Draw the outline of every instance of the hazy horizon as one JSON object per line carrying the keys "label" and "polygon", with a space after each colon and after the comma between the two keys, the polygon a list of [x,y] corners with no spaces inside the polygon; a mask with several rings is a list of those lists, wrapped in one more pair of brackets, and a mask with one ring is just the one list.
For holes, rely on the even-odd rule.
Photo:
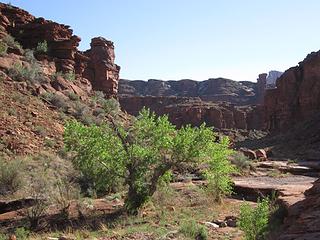
{"label": "hazy horizon", "polygon": [[75,34],[81,37],[80,49],[84,50],[89,48],[91,37],[102,36],[115,43],[116,63],[121,66],[120,78],[134,80],[146,80],[150,79],[173,80],[187,79],[198,80],[204,80],[221,77],[239,81],[256,81],[258,74],[272,70],[283,71],[297,64],[304,59],[307,54],[320,48],[319,40],[320,34],[317,30],[320,17],[318,13],[320,2],[315,0],[309,0],[306,4],[300,1],[290,0],[261,2],[248,0],[240,1],[232,0],[228,1],[198,0],[166,0],[158,1],[138,0],[134,1],[126,0],[94,0],[89,3],[72,0],[42,1],[38,0],[28,1],[12,0],[11,4],[26,10],[37,17],[41,17],[71,26]]}

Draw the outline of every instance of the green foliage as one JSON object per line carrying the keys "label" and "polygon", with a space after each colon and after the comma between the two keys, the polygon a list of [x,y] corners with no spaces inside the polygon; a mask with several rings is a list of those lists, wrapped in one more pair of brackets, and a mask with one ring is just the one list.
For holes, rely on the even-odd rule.
{"label": "green foliage", "polygon": [[26,49],[24,53],[24,55],[26,59],[27,62],[31,63],[35,63],[36,61],[35,57],[34,56],[34,51],[29,49]]}
{"label": "green foliage", "polygon": [[197,222],[192,219],[188,219],[188,220],[183,222],[180,227],[180,232],[186,237],[188,237],[194,239],[204,240],[208,239],[208,235],[207,231],[205,227],[201,225],[196,223]]}
{"label": "green foliage", "polygon": [[44,137],[47,135],[47,132],[45,127],[40,125],[36,126],[35,126],[33,130],[36,134],[41,136]]}
{"label": "green foliage", "polygon": [[208,166],[204,173],[208,181],[208,191],[212,194],[214,201],[220,202],[223,196],[230,194],[232,191],[232,181],[230,175],[236,172],[236,170],[229,160],[228,158],[233,152],[229,147],[229,140],[227,137],[223,137],[219,143],[211,143],[208,148],[209,154],[211,156],[207,162]]}
{"label": "green foliage", "polygon": [[22,48],[21,45],[17,42],[15,40],[11,35],[6,35],[2,40],[8,47],[21,50],[22,52]]}
{"label": "green foliage", "polygon": [[257,207],[253,208],[248,203],[244,203],[240,208],[240,215],[238,224],[241,230],[244,231],[245,235],[245,239],[248,240],[264,239],[265,235],[266,235],[269,221],[270,213],[270,202],[268,198],[264,198],[266,199],[260,200],[258,202]]}
{"label": "green foliage", "polygon": [[76,94],[73,92],[69,92],[68,95],[69,99],[73,101],[79,101],[80,99],[80,97]]}
{"label": "green foliage", "polygon": [[115,116],[120,110],[120,105],[118,101],[116,99],[112,98],[110,99],[103,99],[101,102],[102,107],[104,110],[106,114],[111,114],[109,115]]}
{"label": "green foliage", "polygon": [[16,81],[27,81],[32,83],[37,82],[42,82],[42,73],[39,65],[35,62],[34,62],[29,66],[24,66],[18,63],[14,64],[12,68],[10,68],[8,73],[11,78]]}
{"label": "green foliage", "polygon": [[42,94],[42,96],[45,100],[49,102],[53,105],[59,108],[64,111],[66,111],[67,110],[69,106],[64,97],[59,94],[53,93],[44,93],[46,94]]}
{"label": "green foliage", "polygon": [[[118,185],[126,184],[129,188],[125,203],[125,207],[129,213],[137,213],[137,211],[149,198],[155,192],[158,185],[159,178],[166,174],[168,170],[182,163],[197,164],[213,157],[223,160],[225,155],[230,153],[224,148],[228,145],[226,139],[220,144],[214,143],[214,135],[211,129],[204,126],[197,128],[193,128],[189,125],[178,130],[169,121],[167,116],[157,117],[148,110],[144,109],[127,129],[119,125],[112,123],[111,125],[91,126],[87,127],[80,123],[76,122],[70,122],[66,125],[64,137],[66,149],[75,153],[74,164],[93,184],[94,189],[101,193],[114,189],[116,183]],[[208,170],[208,176],[215,180],[215,175],[210,175]],[[215,162],[209,161],[213,169]],[[223,152],[214,154],[215,150]],[[225,177],[226,173],[219,176]],[[211,151],[207,151],[208,147]]]}
{"label": "green foliage", "polygon": [[0,240],[7,240],[8,238],[6,235],[0,232]]}
{"label": "green foliage", "polygon": [[46,54],[48,51],[48,45],[46,40],[42,41],[44,42],[39,42],[36,48],[35,47],[35,52],[39,54]]}
{"label": "green foliage", "polygon": [[23,227],[20,227],[16,229],[15,232],[16,238],[20,240],[25,240],[29,239],[29,237],[30,231],[29,231]]}
{"label": "green foliage", "polygon": [[106,99],[104,93],[100,91],[95,91],[94,95],[92,97],[93,105],[97,105],[96,104],[100,105],[103,110],[104,110],[104,114],[106,114],[110,115],[114,117],[115,116],[119,113],[120,109],[120,105],[118,101],[115,99],[114,98]]}
{"label": "green foliage", "polygon": [[75,73],[71,71],[69,72],[64,73],[62,72],[57,72],[53,75],[51,76],[54,78],[61,77],[69,81],[75,81],[76,77]]}
{"label": "green foliage", "polygon": [[105,96],[103,92],[101,91],[94,91],[94,96],[93,94],[92,99],[94,102],[98,102],[106,98],[105,97]]}
{"label": "green foliage", "polygon": [[23,180],[21,175],[22,169],[22,165],[21,161],[15,160],[11,160],[10,162],[4,161],[4,160],[0,158],[0,195],[3,195],[16,192],[18,190],[23,186]]}
{"label": "green foliage", "polygon": [[71,82],[75,81],[76,77],[75,73],[70,71],[71,72],[64,73],[64,75],[63,75],[66,80],[71,81],[73,81]]}
{"label": "green foliage", "polygon": [[234,152],[231,157],[231,163],[235,165],[236,166],[238,170],[242,171],[250,169],[251,163],[250,159],[241,152]]}
{"label": "green foliage", "polygon": [[6,43],[2,41],[0,41],[0,56],[2,56],[6,54],[7,53],[7,49],[8,47]]}

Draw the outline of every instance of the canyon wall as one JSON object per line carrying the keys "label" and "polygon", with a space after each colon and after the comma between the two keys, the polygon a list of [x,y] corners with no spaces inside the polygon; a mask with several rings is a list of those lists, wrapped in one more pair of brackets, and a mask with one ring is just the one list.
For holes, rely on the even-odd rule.
{"label": "canyon wall", "polygon": [[149,108],[157,114],[159,115],[168,114],[170,121],[179,127],[183,125],[190,124],[193,126],[199,126],[205,122],[208,126],[212,126],[219,129],[260,129],[262,125],[261,119],[263,115],[261,107],[257,106],[237,106],[233,104],[225,102],[207,102],[202,100],[198,97],[155,96],[138,96],[134,97],[121,97],[120,102],[121,106],[125,106],[125,110],[130,114],[135,115],[145,106]]}
{"label": "canyon wall", "polygon": [[132,81],[121,79],[119,83],[119,100],[122,108],[130,114],[135,115],[145,106],[160,115],[164,114],[168,114],[170,121],[179,126],[190,124],[194,126],[198,126],[205,122],[208,126],[212,126],[219,129],[262,129],[263,110],[260,106],[255,106],[263,97],[265,86],[265,82],[260,82],[256,83],[245,81],[239,82],[222,78],[210,79],[203,81],[196,81],[187,79],[176,81],[166,81],[151,79],[147,81],[142,81],[138,80]]}
{"label": "canyon wall", "polygon": [[[50,61],[54,61],[57,72],[71,72],[76,74],[80,77],[86,78],[92,83],[94,90],[99,90],[105,92],[108,97],[116,97],[117,93],[120,67],[115,64],[115,56],[113,43],[101,37],[93,38],[91,42],[91,49],[83,53],[77,49],[81,40],[78,36],[73,35],[73,31],[69,26],[61,24],[42,18],[37,18],[25,11],[16,7],[6,4],[0,3],[0,37],[3,38],[8,34],[12,36],[21,44],[24,49],[35,49],[39,43],[46,41],[48,46],[48,52],[44,54],[35,53],[36,57],[40,60],[46,59]],[[8,52],[18,50],[9,48]],[[14,52],[17,54],[22,54],[22,52]]]}
{"label": "canyon wall", "polygon": [[297,66],[289,69],[277,80],[275,89],[267,89],[264,100],[265,122],[265,128],[272,131],[279,130],[286,130],[298,123],[311,118],[320,111],[320,51],[318,52],[314,52],[310,54]]}
{"label": "canyon wall", "polygon": [[256,83],[245,81],[240,82],[222,78],[217,78],[215,79],[210,79],[203,81],[197,81],[186,79],[175,81],[167,81],[152,79],[146,81],[136,80],[132,81],[121,79],[119,83],[119,97],[152,96],[165,96],[188,97],[198,97],[202,100],[207,101],[224,101],[239,105],[244,105],[255,104],[260,97],[257,91],[258,86]]}

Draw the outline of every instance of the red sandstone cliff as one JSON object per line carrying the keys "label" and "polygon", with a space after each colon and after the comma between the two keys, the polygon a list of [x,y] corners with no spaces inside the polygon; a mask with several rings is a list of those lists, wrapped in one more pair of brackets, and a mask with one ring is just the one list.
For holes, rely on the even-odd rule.
{"label": "red sandstone cliff", "polygon": [[183,125],[190,124],[194,126],[199,126],[205,122],[208,126],[212,126],[219,129],[261,129],[261,123],[260,119],[262,118],[263,114],[260,107],[238,106],[225,102],[209,102],[203,101],[199,98],[166,96],[162,97],[147,96],[143,97],[120,97],[120,105],[130,114],[135,115],[145,106],[149,108],[159,115],[168,114],[170,121],[179,127]]}
{"label": "red sandstone cliff", "polygon": [[[40,59],[46,58],[50,61],[54,61],[56,69],[56,71],[67,72],[74,72],[78,77],[88,79],[92,84],[94,89],[104,91],[108,97],[114,97],[117,93],[120,67],[114,63],[115,57],[113,43],[101,37],[92,39],[91,48],[84,53],[78,50],[77,48],[81,40],[78,36],[74,35],[72,30],[69,26],[61,24],[42,18],[37,18],[25,11],[16,7],[0,3],[0,37],[4,37],[7,33],[11,35],[25,48],[33,49],[41,42],[47,41],[48,47],[48,51],[47,56],[36,56]],[[19,54],[19,52],[14,53]]]}
{"label": "red sandstone cliff", "polygon": [[266,128],[270,130],[282,130],[287,129],[297,123],[308,119],[318,112],[320,108],[320,51],[309,54],[298,66],[288,69],[277,81],[275,89],[266,90],[266,95],[264,99],[265,116]]}

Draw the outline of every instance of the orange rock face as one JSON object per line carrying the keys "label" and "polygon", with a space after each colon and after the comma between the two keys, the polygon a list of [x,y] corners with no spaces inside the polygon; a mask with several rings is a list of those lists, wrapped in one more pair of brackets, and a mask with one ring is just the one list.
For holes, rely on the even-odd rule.
{"label": "orange rock face", "polygon": [[[41,18],[36,18],[24,10],[6,4],[0,3],[0,37],[10,33],[24,48],[32,49],[36,48],[39,43],[46,41],[48,46],[47,58],[55,63],[57,71],[66,72],[73,72],[89,80],[92,84],[95,90],[99,90],[105,92],[107,96],[111,97],[117,94],[120,67],[114,63],[115,57],[113,43],[101,37],[92,39],[91,49],[82,54],[77,48],[81,40],[78,36],[73,35],[73,31],[69,26],[61,24]],[[42,61],[43,56],[39,55],[37,58]]]}
{"label": "orange rock face", "polygon": [[150,108],[154,112],[159,115],[168,114],[170,121],[179,127],[188,124],[195,126],[200,126],[204,121],[209,126],[221,129],[225,128],[229,129],[233,128],[242,129],[259,129],[261,125],[259,114],[261,115],[261,113],[257,107],[241,106],[237,106],[227,103],[221,103],[205,102],[198,98],[174,97],[157,97],[148,96],[144,97],[120,97],[120,103],[124,110],[133,115],[137,115],[140,110],[144,107]]}
{"label": "orange rock face", "polygon": [[319,111],[320,107],[320,51],[309,54],[298,66],[289,69],[278,79],[276,84],[277,88],[268,90],[267,91],[264,99],[266,128],[270,130],[288,129],[296,123],[307,119],[311,117]]}

